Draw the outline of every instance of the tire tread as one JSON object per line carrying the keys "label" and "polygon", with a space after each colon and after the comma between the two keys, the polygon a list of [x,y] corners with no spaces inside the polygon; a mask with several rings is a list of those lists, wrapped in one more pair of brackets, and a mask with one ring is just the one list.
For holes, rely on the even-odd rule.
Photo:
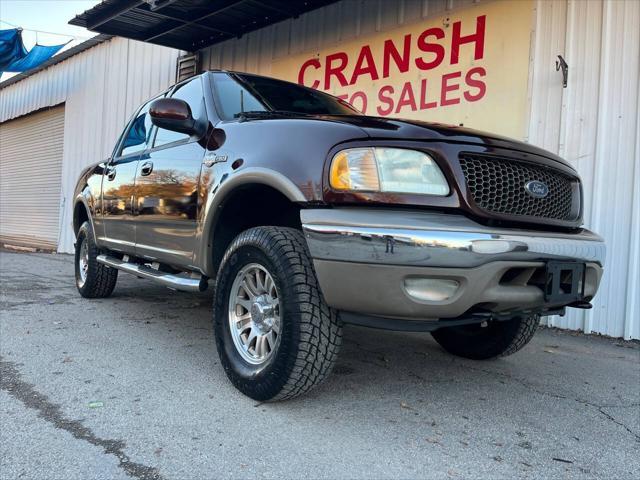
{"label": "tire tread", "polygon": [[[315,273],[306,242],[302,232],[292,228],[267,226],[254,228],[244,231],[232,242],[221,263],[221,271],[232,255],[239,249],[245,246],[260,246],[270,258],[275,258],[288,269],[288,286],[294,294],[294,298],[288,303],[289,310],[288,314],[298,319],[299,341],[296,351],[296,356],[287,374],[286,380],[280,391],[270,398],[271,401],[291,399],[305,393],[323,381],[331,370],[337,359],[342,340],[342,326],[336,311],[327,306],[318,285]],[[239,387],[232,375],[231,380]]]}
{"label": "tire tread", "polygon": [[499,356],[505,357],[515,353],[527,345],[534,335],[537,330],[539,323],[539,318],[536,314],[531,316],[523,317],[520,322],[517,330],[513,338],[504,350]]}
{"label": "tire tread", "polygon": [[[87,278],[83,287],[78,287],[80,294],[86,298],[105,298],[111,295],[116,285],[118,274],[117,270],[97,262],[97,256],[101,253],[96,244],[93,231],[89,222],[87,221],[80,227],[77,241],[76,250],[80,250],[81,240],[83,236],[87,238],[89,253],[89,270]],[[78,252],[76,252],[76,270],[78,259]]]}
{"label": "tire tread", "polygon": [[533,337],[539,324],[539,315],[528,315],[522,317],[518,317],[505,321],[495,321],[487,327],[483,328],[473,325],[443,328],[432,332],[433,338],[449,353],[462,357],[477,360],[484,360],[511,355],[522,349]]}

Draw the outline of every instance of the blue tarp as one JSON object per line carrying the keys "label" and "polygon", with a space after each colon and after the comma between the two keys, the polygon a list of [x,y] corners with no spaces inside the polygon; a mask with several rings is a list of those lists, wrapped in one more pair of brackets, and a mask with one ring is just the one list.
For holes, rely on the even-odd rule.
{"label": "blue tarp", "polygon": [[0,30],[0,71],[2,71],[13,62],[26,56],[28,52],[27,51],[23,44],[19,29],[11,29],[7,30]]}
{"label": "blue tarp", "polygon": [[36,67],[46,61],[58,52],[66,44],[51,46],[44,46],[36,44],[30,51],[26,50],[22,41],[20,29],[13,29],[9,30],[0,30],[0,74],[3,72],[22,72]]}
{"label": "blue tarp", "polygon": [[3,71],[12,72],[22,72],[36,67],[50,58],[58,52],[65,44],[52,46],[46,46],[36,45],[30,50],[26,56],[14,62],[7,67],[4,68]]}

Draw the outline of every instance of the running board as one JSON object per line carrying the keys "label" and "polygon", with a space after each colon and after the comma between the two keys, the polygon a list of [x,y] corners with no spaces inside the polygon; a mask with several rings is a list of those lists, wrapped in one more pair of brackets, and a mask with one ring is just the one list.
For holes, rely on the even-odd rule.
{"label": "running board", "polygon": [[190,292],[198,292],[205,291],[208,286],[208,281],[207,277],[200,275],[194,278],[183,274],[178,275],[162,272],[148,266],[124,261],[107,255],[102,254],[97,256],[97,261],[102,264],[140,277],[148,279],[172,289]]}

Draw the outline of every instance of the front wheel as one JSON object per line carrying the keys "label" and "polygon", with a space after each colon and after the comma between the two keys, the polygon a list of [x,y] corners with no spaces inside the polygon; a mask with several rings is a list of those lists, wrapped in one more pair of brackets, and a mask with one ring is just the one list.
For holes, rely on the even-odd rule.
{"label": "front wheel", "polygon": [[506,321],[492,321],[486,324],[476,324],[442,328],[431,333],[433,338],[449,353],[462,357],[477,360],[484,360],[513,354],[525,346],[532,338],[539,323],[539,316],[533,314],[532,316],[516,317]]}
{"label": "front wheel", "polygon": [[214,304],[214,327],[218,352],[224,369],[231,382],[244,394],[259,401],[288,399],[303,394],[319,383],[327,376],[336,360],[341,342],[342,328],[336,312],[327,306],[319,289],[312,263],[302,233],[294,229],[281,227],[256,227],[243,232],[232,242],[225,255],[218,274]]}
{"label": "front wheel", "polygon": [[98,263],[97,258],[99,251],[95,243],[93,231],[90,224],[87,220],[81,226],[78,232],[75,250],[75,276],[77,289],[82,296],[86,298],[104,298],[110,296],[114,289],[117,281],[118,270],[106,266]]}

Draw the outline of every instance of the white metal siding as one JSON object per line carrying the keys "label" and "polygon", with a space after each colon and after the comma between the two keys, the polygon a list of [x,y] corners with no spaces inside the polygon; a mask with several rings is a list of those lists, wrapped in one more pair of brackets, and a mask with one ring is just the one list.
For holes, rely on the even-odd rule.
{"label": "white metal siding", "polygon": [[176,60],[181,51],[120,38],[114,38],[37,73],[0,91],[0,122],[23,115],[40,108],[66,102],[64,122],[64,143],[61,182],[61,195],[55,208],[61,208],[59,252],[73,252],[72,208],[74,187],[79,174],[84,167],[107,157],[128,118],[141,103],[175,82]]}
{"label": "white metal siding", "polygon": [[0,239],[9,242],[23,242],[51,248],[57,247],[59,230],[60,183],[62,168],[63,150],[64,107],[60,106],[0,124]]}
{"label": "white metal siding", "polygon": [[270,75],[272,61],[298,53],[316,50],[345,41],[367,36],[371,33],[393,29],[405,24],[414,23],[426,18],[441,15],[451,10],[471,6],[480,2],[473,0],[345,0],[308,13],[296,19],[290,19],[245,35],[240,40],[230,40],[201,51],[203,68],[236,70]]}
{"label": "white metal siding", "polygon": [[[585,226],[601,234],[607,243],[607,262],[602,284],[591,311],[578,311],[571,309],[566,317],[549,318],[550,325],[627,338],[640,338],[640,151],[639,147],[640,23],[640,2],[630,0],[594,1],[541,1],[537,3],[538,14],[534,46],[532,96],[529,135],[528,141],[559,154],[572,163],[580,173],[584,183],[585,203]],[[563,54],[569,65],[569,88],[562,89],[562,77],[555,69],[555,57]]]}
{"label": "white metal siding", "polygon": [[117,38],[91,49],[82,58],[78,58],[75,70],[85,78],[67,97],[66,110],[62,188],[64,205],[62,223],[65,227],[62,232],[59,251],[69,252],[73,250],[72,211],[73,193],[79,172],[87,165],[108,157],[128,118],[141,103],[174,83],[176,61],[180,51]]}

